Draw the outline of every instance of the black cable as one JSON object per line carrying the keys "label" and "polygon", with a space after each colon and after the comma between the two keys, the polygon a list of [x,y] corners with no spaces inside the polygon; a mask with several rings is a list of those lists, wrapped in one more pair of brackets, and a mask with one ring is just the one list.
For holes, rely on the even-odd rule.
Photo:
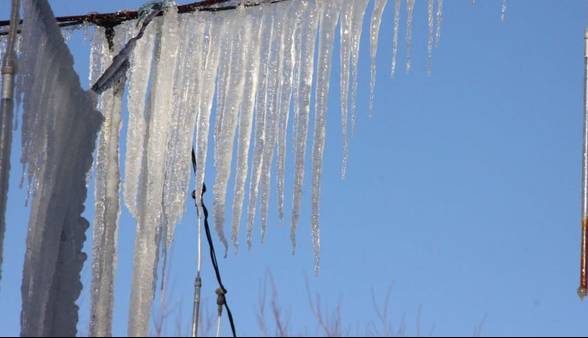
{"label": "black cable", "polygon": [[[227,291],[222,282],[222,280],[212,237],[208,220],[208,210],[204,203],[204,194],[206,191],[206,185],[204,182],[200,198],[204,219],[204,224],[206,235],[210,250],[210,255],[212,263],[222,296],[225,309],[226,309],[232,332],[233,337],[237,337],[236,330],[232,313],[226,300]],[[194,149],[192,149],[191,157],[194,174],[196,174],[197,169],[196,158]],[[196,202],[196,192],[195,189],[192,193],[192,197]],[[198,206],[196,203],[195,205],[198,211]]]}

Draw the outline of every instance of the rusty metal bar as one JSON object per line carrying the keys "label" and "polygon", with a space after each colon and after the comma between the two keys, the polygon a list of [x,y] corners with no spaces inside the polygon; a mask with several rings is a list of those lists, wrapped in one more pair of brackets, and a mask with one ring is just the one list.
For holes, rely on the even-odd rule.
{"label": "rusty metal bar", "polygon": [[585,43],[584,64],[585,68],[584,73],[584,133],[583,156],[582,189],[582,199],[581,222],[582,231],[581,240],[580,274],[580,285],[578,289],[578,295],[582,299],[588,295],[588,210],[588,28],[586,28],[584,37]]}

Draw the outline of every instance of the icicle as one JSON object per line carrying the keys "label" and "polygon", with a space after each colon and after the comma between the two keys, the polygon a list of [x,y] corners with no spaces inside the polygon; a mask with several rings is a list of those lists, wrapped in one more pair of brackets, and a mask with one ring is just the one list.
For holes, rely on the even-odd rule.
{"label": "icicle", "polygon": [[301,69],[300,78],[297,84],[297,108],[295,114],[296,131],[295,135],[295,173],[294,192],[292,213],[291,236],[293,251],[296,249],[296,231],[300,216],[300,208],[304,178],[305,155],[306,151],[312,84],[314,64],[315,44],[319,18],[315,3],[305,2],[301,5],[305,8],[301,20],[304,24],[302,35],[301,54]]}
{"label": "icicle", "polygon": [[102,121],[91,94],[81,89],[79,79],[73,68],[73,58],[65,44],[48,2],[44,0],[24,0],[23,46],[22,61],[20,69],[22,78],[21,90],[24,95],[22,164],[26,169],[32,198],[23,275],[22,291],[21,336],[75,336],[79,309],[75,303],[81,291],[80,273],[86,256],[82,251],[88,221],[81,217],[87,192],[86,175],[91,166],[95,140]]}
{"label": "icicle", "polygon": [[291,2],[289,8],[285,9],[286,17],[285,30],[281,44],[282,52],[280,70],[280,90],[278,108],[279,123],[278,128],[277,142],[278,162],[278,180],[277,184],[278,194],[278,209],[280,220],[284,220],[285,192],[285,177],[286,155],[287,132],[289,121],[289,117],[293,88],[294,75],[296,70],[298,58],[300,28],[301,24],[298,19],[300,15],[300,7],[299,3]]}
{"label": "icicle", "polygon": [[155,44],[155,33],[159,25],[155,22],[147,28],[145,36],[139,40],[132,56],[132,66],[130,70],[128,102],[129,122],[127,134],[127,140],[125,164],[124,196],[126,205],[133,217],[137,220],[139,216],[138,209],[138,196],[145,192],[139,189],[139,182],[144,169],[143,166],[146,139],[147,121],[148,116],[146,104],[146,96],[150,78]]}
{"label": "icicle", "polygon": [[437,0],[437,9],[436,16],[435,43],[435,47],[439,47],[441,38],[441,31],[443,20],[443,0]]}
{"label": "icicle", "polygon": [[[116,249],[118,233],[119,203],[119,149],[122,103],[122,97],[124,90],[125,78],[109,90],[103,93],[99,101],[99,108],[105,119],[99,139],[96,164],[95,203],[95,216],[93,230],[92,292],[92,299],[90,329],[90,336],[112,336],[112,321],[114,282],[114,278],[117,256]],[[93,45],[101,52],[102,58],[92,59],[92,70],[97,69],[105,70],[112,63],[112,59],[118,52],[126,38],[125,26],[117,26],[115,33],[113,50],[109,50],[109,44],[106,40],[104,29],[96,29]]]}
{"label": "icicle", "polygon": [[352,42],[351,37],[351,33],[353,29],[353,15],[355,7],[355,1],[346,1],[342,10],[341,16],[340,35],[340,93],[341,115],[341,124],[343,140],[343,153],[341,169],[341,177],[345,179],[349,152],[349,129],[348,124],[349,116],[349,81],[350,79],[349,70],[351,59]]}
{"label": "icicle", "polygon": [[260,42],[261,34],[264,30],[263,10],[254,9],[247,12],[250,17],[246,20],[251,21],[251,40],[250,47],[245,49],[248,53],[247,57],[245,77],[245,83],[243,95],[243,101],[240,114],[239,125],[237,159],[233,205],[232,241],[236,250],[238,249],[239,228],[241,220],[248,166],[249,150],[250,146],[254,112],[259,78],[260,60]]}
{"label": "icicle", "polygon": [[272,6],[264,6],[264,10],[269,14],[264,15],[264,22],[263,26],[268,28],[263,30],[261,41],[261,54],[260,63],[262,66],[260,73],[259,87],[257,91],[257,104],[255,116],[255,140],[249,192],[248,219],[247,228],[247,241],[249,248],[251,248],[253,239],[253,225],[255,217],[256,207],[262,168],[263,164],[263,157],[266,140],[268,105],[268,92],[270,71],[269,67],[269,63],[271,56],[271,44],[274,34],[274,23],[273,10]]}
{"label": "icicle", "polygon": [[283,58],[285,47],[281,42],[284,34],[284,24],[289,24],[284,16],[288,14],[284,9],[274,5],[274,33],[271,47],[270,45],[271,54],[270,59],[268,64],[269,68],[266,98],[268,102],[266,106],[265,140],[263,152],[262,166],[260,176],[260,212],[261,240],[264,241],[267,229],[269,210],[270,182],[273,158],[276,142],[277,129],[279,126],[279,113],[277,110],[278,98],[280,93],[279,82],[280,58]]}
{"label": "icicle", "polygon": [[202,72],[202,81],[203,85],[200,87],[199,100],[200,104],[197,123],[196,138],[196,157],[197,167],[195,183],[195,193],[197,206],[201,206],[201,202],[202,188],[204,183],[206,164],[208,149],[208,141],[210,125],[210,117],[215,90],[217,73],[218,69],[220,52],[219,36],[221,35],[223,28],[223,18],[219,16],[211,16],[208,21],[204,38]]}
{"label": "icicle", "polygon": [[198,103],[195,99],[201,80],[199,71],[202,67],[202,54],[198,52],[202,48],[204,32],[204,23],[200,16],[183,15],[181,36],[183,37],[182,45],[179,51],[174,88],[173,117],[167,152],[163,202],[164,212],[167,228],[165,252],[169,251],[175,230],[175,225],[179,220],[184,210],[191,173],[191,152],[198,109]]}
{"label": "icicle", "polygon": [[320,192],[326,132],[326,123],[331,72],[333,43],[336,27],[339,17],[339,7],[336,2],[330,1],[321,3],[324,8],[322,8],[319,29],[319,44],[316,89],[315,112],[315,121],[312,170],[313,170],[312,191],[312,231],[314,258],[314,269],[317,274],[320,268]]}
{"label": "icicle", "polygon": [[406,40],[406,73],[410,72],[412,65],[412,50],[413,40],[414,12],[415,0],[407,0],[407,17]]}
{"label": "icicle", "polygon": [[165,162],[171,119],[171,112],[174,104],[173,89],[178,51],[178,16],[176,7],[170,7],[166,11],[162,19],[160,49],[152,91],[152,104],[149,119],[145,176],[143,180],[145,185],[144,196],[139,197],[145,201],[140,201],[139,216],[135,246],[135,259],[133,275],[133,288],[131,294],[131,305],[129,317],[129,336],[146,336],[149,332],[149,325],[154,294],[155,276],[159,252],[166,236],[166,229],[161,227],[163,215],[163,203],[162,199],[165,176]]}
{"label": "icicle", "polygon": [[376,73],[376,60],[378,48],[379,35],[382,16],[383,13],[388,0],[376,0],[373,10],[371,23],[370,30],[370,52],[371,58],[370,81],[370,94],[369,107],[370,117],[373,113],[373,108],[375,97]]}
{"label": "icicle", "polygon": [[357,117],[357,102],[358,74],[359,57],[361,37],[362,34],[364,17],[369,0],[355,0],[356,6],[354,9],[351,39],[352,46],[351,55],[351,126],[352,134],[354,133]]}
{"label": "icicle", "polygon": [[400,18],[401,10],[401,0],[395,0],[394,12],[393,27],[392,55],[392,67],[391,74],[392,78],[395,75],[397,66],[397,58],[399,43]]}
{"label": "icicle", "polygon": [[[176,67],[176,74],[173,86],[173,98],[167,145],[167,149],[165,153],[165,170],[163,186],[161,227],[159,239],[161,243],[161,290],[164,291],[167,284],[168,256],[174,236],[175,226],[182,214],[191,175],[191,149],[197,109],[193,96],[199,73],[193,72],[198,69],[201,58],[199,53],[194,53],[194,48],[200,48],[203,32],[203,25],[198,25],[193,14],[185,14],[180,17],[179,34],[182,40],[178,48]],[[166,302],[163,297],[159,302]],[[190,38],[194,33],[194,37]]]}
{"label": "icicle", "polygon": [[507,0],[502,0],[501,9],[501,21],[504,22],[505,20],[507,9]]}
{"label": "icicle", "polygon": [[428,34],[427,47],[427,68],[429,76],[432,72],[432,64],[433,52],[435,32],[435,25],[434,0],[428,0],[427,9]]}
{"label": "icicle", "polygon": [[233,13],[226,24],[227,28],[224,32],[227,36],[227,43],[231,45],[229,58],[221,62],[227,62],[228,80],[223,84],[222,93],[220,99],[223,103],[223,123],[219,131],[217,140],[216,169],[217,174],[214,186],[215,227],[221,241],[225,247],[225,256],[228,248],[224,233],[224,224],[225,204],[228,181],[230,176],[234,139],[244,91],[244,82],[247,66],[245,62],[251,39],[251,22],[247,20],[243,8],[239,8],[237,13]]}
{"label": "icicle", "polygon": [[[232,55],[233,44],[231,42],[232,35],[227,33],[225,29],[217,42],[221,47],[220,58],[217,78],[216,95],[216,120],[213,138],[214,142],[215,165],[216,167],[216,159],[219,158],[219,153],[221,152],[219,139],[223,124],[225,100],[224,99],[227,94],[227,85],[229,81],[230,71],[229,67]],[[224,25],[227,25],[233,14],[229,14],[225,17],[225,21]]]}

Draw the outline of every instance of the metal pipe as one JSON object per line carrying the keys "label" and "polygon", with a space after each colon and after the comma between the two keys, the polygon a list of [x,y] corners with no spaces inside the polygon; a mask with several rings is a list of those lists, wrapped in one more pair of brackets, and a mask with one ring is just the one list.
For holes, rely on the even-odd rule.
{"label": "metal pipe", "polygon": [[5,231],[5,214],[9,181],[13,118],[13,111],[14,105],[13,101],[14,85],[14,76],[16,72],[16,62],[15,45],[19,20],[20,0],[12,0],[11,21],[7,47],[3,62],[1,71],[2,77],[2,87],[0,113],[0,272],[1,272],[4,235]]}
{"label": "metal pipe", "polygon": [[192,337],[198,337],[198,332],[200,313],[201,293],[202,281],[199,273],[198,273],[195,280],[195,285],[194,302],[193,307],[192,330]]}
{"label": "metal pipe", "polygon": [[582,190],[582,204],[581,225],[582,229],[581,242],[580,273],[580,285],[578,289],[578,296],[582,299],[588,295],[588,240],[588,28],[586,28],[584,37],[585,41],[584,66],[585,66],[584,73],[584,133],[583,156]]}
{"label": "metal pipe", "polygon": [[12,0],[11,18],[6,53],[3,62],[1,72],[3,81],[2,100],[12,100],[13,96],[13,89],[14,75],[16,72],[16,57],[14,49],[16,40],[19,18],[20,0]]}

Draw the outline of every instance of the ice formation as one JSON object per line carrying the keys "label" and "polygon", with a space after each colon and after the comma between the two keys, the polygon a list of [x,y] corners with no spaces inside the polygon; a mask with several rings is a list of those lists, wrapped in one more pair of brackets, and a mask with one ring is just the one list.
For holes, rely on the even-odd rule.
{"label": "ice formation", "polygon": [[144,150],[147,154],[143,158],[137,194],[137,225],[135,247],[135,258],[132,282],[131,303],[128,332],[130,336],[146,336],[149,332],[149,322],[154,294],[156,279],[156,271],[159,258],[159,253],[166,244],[168,234],[164,212],[164,184],[166,172],[166,160],[168,153],[168,143],[174,116],[173,107],[176,101],[174,85],[179,44],[179,25],[177,12],[174,7],[167,9],[161,20],[157,20],[154,26],[158,27],[155,60],[152,69],[152,76],[151,91],[148,95],[145,114],[147,119],[144,142]]}
{"label": "ice formation", "polygon": [[[190,147],[194,144],[197,171],[195,181],[197,205],[201,206],[200,196],[209,157],[214,160],[215,175],[213,187],[214,225],[220,241],[228,251],[229,238],[225,235],[226,222],[230,224],[230,238],[235,249],[239,247],[241,223],[246,224],[246,237],[249,248],[257,236],[255,230],[259,224],[259,239],[264,240],[270,225],[269,210],[271,197],[276,198],[279,217],[284,218],[288,204],[286,172],[289,135],[291,129],[294,181],[292,186],[291,223],[292,247],[295,251],[307,159],[311,155],[312,216],[310,222],[317,271],[319,266],[320,238],[320,188],[327,131],[326,125],[333,47],[339,25],[340,47],[341,125],[344,137],[342,171],[344,177],[349,153],[348,139],[357,118],[357,99],[360,49],[365,13],[372,8],[369,33],[371,62],[370,107],[373,100],[379,32],[387,0],[281,1],[252,7],[239,6],[233,11],[179,15],[170,7],[162,18],[154,19],[132,51],[129,76],[129,123],[123,188],[125,203],[138,222],[129,330],[130,335],[146,334],[158,267],[162,260],[165,273],[166,254],[173,238],[174,226],[183,213],[190,174]],[[429,12],[429,44],[439,40],[442,0],[437,1],[437,12]],[[398,51],[401,0],[394,0],[393,69]],[[415,0],[407,0],[407,69],[410,69],[410,51]],[[311,154],[306,150],[310,133],[313,138]],[[270,194],[274,178],[277,185],[277,194]],[[229,188],[233,194],[231,205],[227,209]],[[229,222],[224,221],[227,213],[232,216]]]}
{"label": "ice formation", "polygon": [[412,54],[413,40],[414,18],[415,0],[406,0],[407,11],[406,30],[406,59],[405,68],[407,73],[411,71],[412,65]]}
{"label": "ice formation", "polygon": [[80,272],[86,257],[81,250],[89,223],[81,217],[87,192],[86,175],[91,166],[95,140],[102,121],[100,114],[95,109],[95,103],[91,93],[81,90],[79,78],[73,69],[73,58],[66,45],[49,6],[46,0],[24,0],[23,48],[20,69],[22,78],[19,90],[24,94],[24,107],[22,131],[22,158],[29,184],[32,202],[23,275],[22,292],[21,335],[26,336],[75,336],[78,308],[75,302],[81,291]]}
{"label": "ice formation", "polygon": [[291,238],[293,250],[296,248],[296,232],[297,226],[300,220],[300,211],[302,196],[302,188],[304,180],[304,174],[308,131],[313,79],[316,38],[318,28],[319,16],[316,2],[303,3],[304,10],[301,14],[300,20],[304,23],[301,33],[301,39],[300,74],[297,83],[295,84],[297,92],[296,96],[297,100],[296,108],[294,113],[295,117],[295,175],[293,205],[292,209]]}
{"label": "ice formation", "polygon": [[392,44],[392,58],[391,75],[394,76],[396,71],[397,65],[397,56],[399,48],[399,33],[400,29],[401,7],[401,0],[395,0],[394,9],[393,25]]}
{"label": "ice formation", "polygon": [[[104,121],[98,141],[95,170],[95,210],[93,226],[92,285],[92,299],[90,329],[90,336],[112,336],[112,320],[114,284],[114,277],[116,266],[117,254],[118,221],[120,212],[119,197],[120,178],[119,157],[122,104],[126,75],[122,74],[116,83],[113,83],[112,88],[104,91],[98,101],[98,108],[104,116]],[[94,38],[92,43],[90,83],[95,83],[97,74],[103,73],[112,62],[113,57],[117,55],[126,39],[127,25],[117,27],[113,41],[107,41],[104,29],[96,29]]]}
{"label": "ice formation", "polygon": [[435,34],[435,46],[439,48],[441,37],[441,31],[443,19],[443,7],[444,5],[443,0],[437,0],[437,5],[436,20],[435,25],[436,23]]}
{"label": "ice formation", "polygon": [[340,7],[336,1],[323,1],[319,3],[320,9],[318,55],[316,88],[315,101],[315,122],[313,148],[312,157],[313,157],[312,166],[313,175],[312,180],[312,219],[311,223],[312,229],[313,247],[315,260],[314,265],[315,271],[319,272],[320,262],[320,189],[321,183],[326,132],[326,125],[330,80],[331,74],[333,43],[336,27],[339,19]]}
{"label": "ice formation", "polygon": [[376,60],[378,48],[380,27],[381,23],[382,16],[388,0],[376,0],[374,4],[370,28],[370,54],[371,58],[370,77],[370,89],[369,110],[371,115],[373,111],[373,106],[375,98],[376,72]]}
{"label": "ice formation", "polygon": [[507,0],[502,0],[501,9],[501,21],[505,22],[504,21],[506,16],[507,8]]}
{"label": "ice formation", "polygon": [[[250,0],[230,11],[185,13],[180,16],[173,1],[166,1],[163,15],[154,9],[141,22],[131,21],[117,27],[112,51],[100,28],[92,43],[90,79],[105,121],[100,133],[96,163],[96,210],[94,224],[92,307],[90,334],[110,336],[118,223],[121,189],[125,205],[137,222],[128,335],[148,335],[153,300],[159,271],[166,272],[167,253],[173,241],[174,227],[184,213],[191,173],[190,153],[193,147],[196,155],[195,196],[198,207],[204,181],[213,182],[212,190],[215,229],[221,242],[228,251],[230,240],[236,250],[240,244],[242,222],[246,227],[245,237],[250,248],[257,236],[262,241],[275,222],[269,218],[273,198],[277,201],[278,214],[282,222],[290,208],[291,243],[295,251],[306,174],[311,177],[311,219],[303,224],[311,230],[317,272],[320,260],[320,195],[327,131],[328,102],[335,40],[339,36],[340,118],[343,140],[341,175],[345,176],[349,154],[349,136],[356,125],[360,49],[366,11],[372,9],[369,30],[370,54],[370,109],[373,104],[380,28],[388,0],[304,0],[296,1],[263,2],[254,7]],[[90,165],[94,139],[101,121],[90,95],[80,90],[72,61],[46,1],[26,0],[23,88],[25,108],[23,131],[23,158],[33,200],[23,284],[23,334],[75,334],[75,303],[80,288],[78,276],[84,256],[80,251],[87,222],[80,217],[86,193],[85,176]],[[410,72],[415,0],[392,0],[392,74],[396,73],[402,10],[406,12],[406,70]],[[433,47],[439,45],[444,0],[427,0],[428,48],[429,65]],[[119,155],[121,141],[126,143],[124,180],[120,181]],[[122,111],[123,93],[128,93],[128,121]],[[212,181],[207,175],[209,158],[214,161],[215,175]],[[119,136],[121,123],[128,123],[127,135]],[[293,183],[285,179],[288,171],[293,173]],[[231,229],[230,238],[224,234],[228,223]],[[309,133],[312,137],[312,151],[308,151]],[[64,255],[65,250],[79,255]],[[67,145],[79,144],[74,150]],[[278,193],[271,192],[275,183]]]}

